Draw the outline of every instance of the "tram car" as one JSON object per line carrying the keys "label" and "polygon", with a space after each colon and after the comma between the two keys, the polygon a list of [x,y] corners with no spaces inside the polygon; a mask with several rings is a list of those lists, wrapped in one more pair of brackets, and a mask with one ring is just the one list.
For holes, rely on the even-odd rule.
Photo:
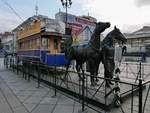
{"label": "tram car", "polygon": [[50,18],[43,16],[34,16],[29,18],[19,26],[16,29],[17,37],[17,55],[19,58],[20,59],[28,59],[33,61],[37,61],[48,65],[49,66],[54,66],[61,67],[65,65],[67,61],[65,58],[65,57],[64,53],[60,52],[62,51],[62,47],[63,45],[62,40],[64,32],[64,28],[63,27],[65,26],[63,22],[60,22]]}

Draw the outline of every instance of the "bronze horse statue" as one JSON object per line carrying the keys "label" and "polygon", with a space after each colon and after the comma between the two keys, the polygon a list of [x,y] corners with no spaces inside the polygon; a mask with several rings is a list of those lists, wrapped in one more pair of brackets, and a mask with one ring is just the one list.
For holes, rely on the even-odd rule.
{"label": "bronze horse statue", "polygon": [[[105,31],[105,29],[109,28],[110,27],[110,23],[108,22],[101,22],[97,23],[94,31],[88,44],[84,45],[80,45],[72,46],[72,41],[71,30],[70,33],[68,31],[68,35],[66,39],[65,56],[68,61],[67,65],[66,66],[66,71],[65,78],[67,75],[70,63],[71,60],[75,60],[76,62],[76,69],[78,73],[79,79],[80,81],[81,79],[80,70],[81,70],[83,74],[84,71],[82,65],[87,61],[91,61],[95,60],[95,57],[96,59],[98,55],[99,57],[100,47],[100,34]],[[93,70],[93,67],[95,71],[96,69],[94,65],[93,66],[91,69]],[[93,78],[90,79],[92,79],[91,81],[91,85],[93,81]]]}
{"label": "bronze horse statue", "polygon": [[[114,59],[115,53],[115,44],[116,42],[120,44],[126,43],[127,40],[125,36],[121,33],[119,29],[115,26],[113,30],[107,34],[103,41],[102,40],[101,47],[101,51],[99,57],[96,61],[96,65],[95,63],[96,67],[97,65],[96,76],[98,75],[98,71],[100,62],[102,62],[104,66],[104,77],[111,79],[113,78],[113,74],[115,69],[115,63]],[[106,81],[106,85],[108,86],[113,83],[109,82],[111,81]],[[124,51],[123,49],[122,51]]]}

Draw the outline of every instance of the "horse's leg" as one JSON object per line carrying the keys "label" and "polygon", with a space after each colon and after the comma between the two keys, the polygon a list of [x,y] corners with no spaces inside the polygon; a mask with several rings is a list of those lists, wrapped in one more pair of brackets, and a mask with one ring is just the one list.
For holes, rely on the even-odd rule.
{"label": "horse's leg", "polygon": [[82,72],[82,79],[85,79],[84,75],[83,77],[84,71],[83,66],[84,65],[80,64],[80,68]]}
{"label": "horse's leg", "polygon": [[100,81],[99,80],[98,77],[99,67],[101,60],[101,58],[99,58],[97,62],[96,69],[96,82]]}
{"label": "horse's leg", "polygon": [[[104,78],[110,78],[109,73],[109,68],[108,70],[109,66],[108,68],[109,62],[108,64],[108,59],[105,59],[104,63],[103,61],[104,67]],[[109,80],[105,80],[106,82],[106,87],[110,87]]]}
{"label": "horse's leg", "polygon": [[[114,59],[111,59],[110,62],[110,76],[109,74],[110,78],[111,79],[112,79],[114,74],[115,64]],[[110,81],[109,83],[112,85],[114,84]]]}
{"label": "horse's leg", "polygon": [[81,81],[80,68],[79,64],[76,62],[76,69],[78,74],[79,80],[80,81]]}
{"label": "horse's leg", "polygon": [[66,67],[65,75],[63,80],[65,81],[67,78],[69,66],[69,64],[67,64]]}
{"label": "horse's leg", "polygon": [[[112,79],[113,77],[114,70],[115,66],[114,60],[112,59],[106,59],[106,62],[104,62],[104,70],[105,68],[104,72],[104,76],[107,78]],[[109,88],[109,85],[113,85],[112,81],[108,80],[106,80],[106,84]]]}
{"label": "horse's leg", "polygon": [[89,60],[88,61],[89,70],[90,72],[90,76],[91,86],[95,86],[94,79],[94,69],[95,71],[94,67],[95,67],[92,59],[91,59]]}

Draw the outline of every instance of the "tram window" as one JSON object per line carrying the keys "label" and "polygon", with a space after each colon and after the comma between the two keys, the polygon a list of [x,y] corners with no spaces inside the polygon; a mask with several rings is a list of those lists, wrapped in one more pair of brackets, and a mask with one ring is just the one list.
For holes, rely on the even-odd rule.
{"label": "tram window", "polygon": [[31,48],[35,49],[36,44],[36,40],[34,38],[32,43],[33,45],[33,47]]}
{"label": "tram window", "polygon": [[57,49],[58,49],[58,39],[55,38],[54,41],[54,48]]}
{"label": "tram window", "polygon": [[19,45],[19,49],[22,49],[22,43],[20,41]]}
{"label": "tram window", "polygon": [[25,49],[25,43],[23,41],[22,46],[22,48]]}
{"label": "tram window", "polygon": [[25,44],[25,49],[28,49],[28,41],[26,41]]}
{"label": "tram window", "polygon": [[27,41],[27,49],[30,49],[30,41]]}
{"label": "tram window", "polygon": [[36,39],[36,43],[38,50],[40,47],[40,39],[38,39],[40,38]]}
{"label": "tram window", "polygon": [[48,37],[47,41],[47,45],[49,49],[50,47],[50,39]]}
{"label": "tram window", "polygon": [[32,40],[30,40],[29,43],[29,47],[31,50],[32,46]]}
{"label": "tram window", "polygon": [[47,38],[42,38],[42,45],[43,49],[47,49],[48,47],[48,42]]}

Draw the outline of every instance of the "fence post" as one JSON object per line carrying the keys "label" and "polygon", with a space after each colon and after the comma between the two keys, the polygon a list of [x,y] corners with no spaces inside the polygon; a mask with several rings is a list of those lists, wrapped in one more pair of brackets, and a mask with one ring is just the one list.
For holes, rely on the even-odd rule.
{"label": "fence post", "polygon": [[139,113],[142,113],[142,97],[143,95],[142,92],[143,94],[142,89],[142,79],[139,79]]}
{"label": "fence post", "polygon": [[85,78],[84,71],[81,73],[83,74],[82,81],[82,112],[84,112],[85,108],[85,104],[84,106],[85,102],[85,96],[84,98],[85,95],[85,91],[84,93],[85,89]]}
{"label": "fence post", "polygon": [[126,63],[126,78],[128,78],[128,63]]}
{"label": "fence post", "polygon": [[17,66],[16,64],[17,75],[19,74],[18,69],[19,59],[17,57]]}
{"label": "fence post", "polygon": [[13,56],[13,73],[15,70],[14,71],[15,66],[15,56]]}
{"label": "fence post", "polygon": [[139,80],[139,113],[142,113],[142,99],[143,93],[142,95],[143,92],[142,87],[143,89],[142,85],[142,81],[141,68],[141,63],[140,61],[140,66],[139,75],[140,73]]}
{"label": "fence post", "polygon": [[41,70],[39,62],[37,65],[38,73],[38,89],[40,86],[40,80]]}
{"label": "fence post", "polygon": [[54,92],[54,96],[55,98],[57,94],[56,85],[56,77],[57,75],[56,70],[56,66],[55,64],[55,69],[54,76],[54,80],[55,88]]}
{"label": "fence post", "polygon": [[33,62],[29,61],[29,65],[28,74],[28,79],[27,77],[28,81],[30,81],[30,77],[32,73],[32,64],[31,63]]}

